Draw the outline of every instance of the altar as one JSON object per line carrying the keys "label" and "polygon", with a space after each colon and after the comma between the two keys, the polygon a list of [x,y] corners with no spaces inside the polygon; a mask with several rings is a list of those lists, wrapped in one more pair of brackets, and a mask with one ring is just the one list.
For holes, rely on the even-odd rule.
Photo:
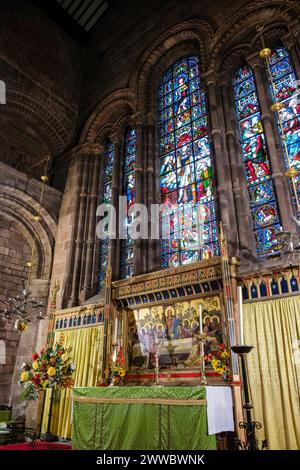
{"label": "altar", "polygon": [[[213,388],[198,386],[193,387],[133,386],[110,387],[87,387],[75,388],[73,392],[73,424],[72,447],[78,450],[200,450],[211,450],[216,449],[216,434],[209,434],[207,402],[207,389]],[[223,422],[219,430],[233,430],[233,419],[232,402],[228,402],[220,397],[231,396],[230,387],[213,387],[219,391],[217,400],[211,399],[211,425],[215,426],[214,419],[222,410],[217,407],[227,408],[228,419]]]}

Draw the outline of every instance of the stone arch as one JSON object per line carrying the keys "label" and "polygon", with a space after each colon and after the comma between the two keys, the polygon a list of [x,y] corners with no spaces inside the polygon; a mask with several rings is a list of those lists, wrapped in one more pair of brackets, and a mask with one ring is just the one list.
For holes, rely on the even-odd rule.
{"label": "stone arch", "polygon": [[266,34],[272,29],[272,25],[286,25],[287,30],[296,17],[300,12],[300,4],[295,0],[291,0],[287,2],[284,0],[257,0],[250,3],[240,10],[227,21],[216,31],[211,40],[209,49],[208,70],[216,72],[220,69],[225,57],[230,54],[230,51],[236,46],[246,41],[250,36],[250,42],[254,41],[257,36],[256,27],[259,24],[266,24]]}
{"label": "stone arch", "polygon": [[108,135],[112,135],[119,130],[120,124],[127,116],[133,114],[135,109],[134,102],[134,94],[128,89],[122,89],[124,90],[119,90],[110,95],[98,105],[88,120],[81,134],[80,143],[88,142],[93,143],[101,141]]}
{"label": "stone arch", "polygon": [[160,74],[166,66],[170,65],[181,55],[180,48],[185,49],[184,53],[191,52],[191,42],[192,44],[192,52],[195,52],[201,56],[203,70],[207,69],[208,49],[208,45],[216,26],[208,23],[207,21],[200,19],[193,19],[191,20],[182,22],[169,29],[157,38],[157,40],[144,52],[135,66],[131,75],[128,88],[118,90],[111,94],[102,101],[98,105],[86,123],[80,137],[80,143],[87,142],[92,143],[105,134],[123,131],[124,127],[130,120],[133,122],[135,117],[146,114],[149,106],[149,96],[153,96],[152,89],[155,85],[148,86],[152,81],[153,76],[157,77],[155,83],[158,82]]}
{"label": "stone arch", "polygon": [[0,190],[0,214],[7,220],[14,224],[31,247],[33,242],[35,242],[35,265],[32,272],[34,278],[46,280],[50,279],[51,272],[55,238],[57,225],[53,217],[49,212],[46,207],[42,206],[40,213],[41,220],[37,225],[33,218],[37,212],[39,204],[39,200],[35,197],[30,195],[24,191],[8,184],[2,184]]}
{"label": "stone arch", "polygon": [[155,41],[151,48],[144,53],[140,60],[140,65],[134,70],[130,79],[130,88],[135,90],[136,100],[136,110],[140,113],[154,112],[154,101],[157,95],[156,88],[163,72],[166,69],[181,56],[190,53],[195,53],[200,56],[202,72],[207,69],[209,42],[213,36],[214,29],[212,25],[201,19],[194,19],[187,21],[181,22],[165,32]]}

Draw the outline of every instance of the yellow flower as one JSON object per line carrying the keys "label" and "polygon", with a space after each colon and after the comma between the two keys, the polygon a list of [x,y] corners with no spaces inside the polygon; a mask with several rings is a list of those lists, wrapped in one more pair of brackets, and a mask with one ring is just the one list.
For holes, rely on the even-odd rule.
{"label": "yellow flower", "polygon": [[55,375],[56,373],[56,369],[53,367],[49,367],[47,371],[47,374],[51,377]]}
{"label": "yellow flower", "polygon": [[216,366],[219,366],[220,364],[220,360],[216,360]]}
{"label": "yellow flower", "polygon": [[34,363],[33,361],[32,367],[35,371],[36,370],[39,368],[39,365],[37,361],[35,361]]}
{"label": "yellow flower", "polygon": [[125,376],[125,371],[123,368],[120,372],[120,376],[123,377]]}
{"label": "yellow flower", "polygon": [[62,361],[65,362],[69,359],[67,354],[63,354],[61,357]]}
{"label": "yellow flower", "polygon": [[222,358],[227,358],[228,356],[228,354],[225,350],[221,355]]}
{"label": "yellow flower", "polygon": [[217,368],[217,372],[220,374],[224,373],[223,372],[223,369],[221,368]]}
{"label": "yellow flower", "polygon": [[216,361],[214,358],[211,363],[213,368],[216,366]]}
{"label": "yellow flower", "polygon": [[21,375],[21,381],[24,382],[28,381],[29,380],[29,376],[28,372],[23,372]]}

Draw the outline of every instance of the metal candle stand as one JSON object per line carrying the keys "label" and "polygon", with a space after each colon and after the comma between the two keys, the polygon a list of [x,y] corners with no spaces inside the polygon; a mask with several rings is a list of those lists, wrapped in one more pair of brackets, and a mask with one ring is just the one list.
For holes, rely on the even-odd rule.
{"label": "metal candle stand", "polygon": [[246,364],[246,356],[253,348],[253,346],[245,345],[235,345],[231,347],[232,351],[240,356],[242,373],[244,393],[244,401],[243,408],[246,412],[246,421],[242,421],[238,424],[241,429],[245,429],[246,433],[246,441],[242,441],[241,439],[237,439],[236,442],[237,447],[241,450],[262,450],[267,448],[267,441],[266,439],[262,441],[261,449],[259,448],[259,444],[256,435],[256,429],[261,429],[262,425],[260,422],[252,420],[252,412],[253,406],[250,400],[248,380]]}
{"label": "metal candle stand", "polygon": [[206,338],[203,338],[200,340],[201,344],[201,355],[203,359],[202,362],[202,369],[200,373],[200,384],[201,386],[205,386],[207,385],[207,381],[206,377],[205,370],[204,345],[204,341],[206,341]]}
{"label": "metal candle stand", "polygon": [[163,341],[161,340],[156,339],[155,344],[156,348],[155,353],[155,385],[157,386],[161,386],[159,382],[159,356],[158,349],[160,345],[161,345]]}

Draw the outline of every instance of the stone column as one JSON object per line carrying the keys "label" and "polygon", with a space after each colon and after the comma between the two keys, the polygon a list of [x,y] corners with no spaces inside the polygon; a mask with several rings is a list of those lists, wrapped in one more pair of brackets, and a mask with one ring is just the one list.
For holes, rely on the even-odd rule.
{"label": "stone column", "polygon": [[296,74],[297,77],[300,81],[300,61],[297,49],[296,42],[296,38],[290,34],[284,37],[283,39],[283,43],[290,55],[291,61],[294,67]]}
{"label": "stone column", "polygon": [[122,174],[122,154],[121,149],[122,139],[121,135],[114,134],[116,135],[111,136],[111,141],[114,145],[114,160],[112,180],[112,205],[116,211],[116,238],[109,241],[109,253],[111,261],[112,271],[112,280],[118,279],[120,270],[119,242],[118,229],[119,207],[119,197],[121,193],[122,183],[121,172]]}
{"label": "stone column", "polygon": [[221,100],[219,87],[217,85],[217,76],[210,74],[204,78],[207,88],[210,125],[214,155],[214,159],[216,171],[216,182],[220,220],[222,221],[223,227],[229,246],[230,255],[235,255],[235,251],[237,246],[237,241],[236,237],[237,231],[233,193],[228,154],[225,136],[221,125],[219,112],[222,108],[222,104]]}
{"label": "stone column", "polygon": [[[136,192],[136,203],[144,203],[144,195],[143,188],[144,180],[143,175],[144,171],[143,148],[143,121],[141,115],[137,115],[132,117],[133,126],[136,132],[136,160],[135,164]],[[143,242],[145,241],[140,239],[135,240],[134,247],[134,275],[138,275],[144,272]]]}
{"label": "stone column", "polygon": [[256,250],[254,236],[249,236],[253,232],[252,223],[252,218],[248,193],[246,189],[246,182],[239,141],[236,137],[235,132],[237,124],[234,114],[232,110],[233,106],[232,88],[227,77],[223,77],[221,84],[221,89],[225,127],[228,151],[232,180],[233,194],[235,206],[238,231],[239,243],[242,257],[248,258],[251,256],[256,257]]}
{"label": "stone column", "polygon": [[[294,38],[294,42],[295,48],[296,51],[298,56],[298,60],[300,60],[300,27],[299,22],[297,17],[294,22],[289,25],[289,29]],[[298,72],[298,74],[298,79],[300,76]]]}
{"label": "stone column", "polygon": [[[91,293],[96,295],[98,287],[99,263],[100,240],[95,233],[95,239],[96,241],[93,246],[92,264],[91,271],[91,278],[90,282],[91,288]],[[99,176],[97,190],[96,188],[97,197],[95,198],[96,202],[96,207],[101,204],[103,199],[104,183],[104,170],[105,158],[106,144],[107,143],[103,142],[103,152],[100,151],[99,156]],[[96,217],[95,228],[97,224],[97,219]]]}
{"label": "stone column", "polygon": [[94,153],[90,158],[90,171],[86,217],[85,222],[86,226],[85,241],[85,255],[82,260],[83,269],[82,270],[82,291],[80,297],[81,302],[86,300],[95,293],[93,290],[93,275],[94,265],[93,267],[95,245],[98,241],[95,230],[96,228],[96,212],[99,193],[100,165],[100,161],[103,161],[103,157],[105,150],[104,146],[98,145],[93,149]]}
{"label": "stone column", "polygon": [[147,246],[147,272],[150,272],[156,269],[159,269],[160,264],[159,251],[160,239],[151,239],[151,208],[152,204],[160,203],[156,189],[156,160],[160,157],[156,154],[155,141],[155,129],[156,121],[153,114],[148,114],[146,118],[147,151],[147,166],[146,170],[147,182],[147,203],[149,218],[148,228],[149,238]]}
{"label": "stone column", "polygon": [[273,113],[270,109],[272,103],[268,91],[269,83],[268,85],[267,78],[263,75],[262,68],[262,59],[259,58],[258,53],[247,58],[248,62],[252,68],[255,79],[258,98],[260,106],[262,123],[263,125],[267,148],[272,170],[272,177],[274,186],[276,193],[278,206],[284,231],[295,232],[295,227],[291,218],[293,214],[287,178],[284,174],[284,159],[283,154],[277,151],[274,131],[277,126],[274,121]]}
{"label": "stone column", "polygon": [[88,155],[84,152],[82,156],[83,163],[82,174],[82,180],[79,197],[79,206],[76,231],[75,246],[74,260],[73,269],[73,274],[71,294],[68,304],[68,308],[73,307],[78,305],[79,301],[79,288],[80,282],[81,266],[83,246],[83,239],[85,223],[86,208],[87,196],[87,190],[89,174],[90,160]]}

